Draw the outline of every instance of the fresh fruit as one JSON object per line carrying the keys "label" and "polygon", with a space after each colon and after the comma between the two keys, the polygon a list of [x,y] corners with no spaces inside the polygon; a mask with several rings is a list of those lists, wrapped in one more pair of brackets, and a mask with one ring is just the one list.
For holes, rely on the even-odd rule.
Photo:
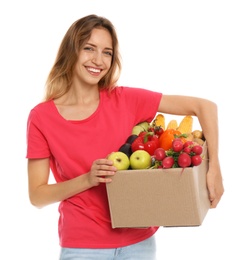
{"label": "fresh fruit", "polygon": [[146,121],[139,123],[138,125],[142,127],[144,130],[144,131],[148,131],[148,129],[150,126],[150,124]]}
{"label": "fresh fruit", "polygon": [[130,161],[128,156],[124,153],[120,151],[116,151],[118,152],[112,152],[112,153],[108,155],[107,159],[113,161],[113,165],[118,169],[116,170],[126,170],[128,169],[130,165]]}
{"label": "fresh fruit", "polygon": [[144,131],[144,128],[138,125],[135,125],[132,130],[132,135],[139,135],[140,132]]}
{"label": "fresh fruit", "polygon": [[163,133],[159,138],[160,147],[166,150],[168,150],[172,148],[172,141],[176,138],[180,137],[181,136],[181,132],[177,131],[179,130],[170,129],[166,129]]}
{"label": "fresh fruit", "polygon": [[[203,159],[202,158],[203,146],[205,139],[201,130],[192,131],[193,117],[188,115],[184,117],[178,127],[177,120],[170,120],[170,121],[165,129],[165,118],[163,114],[157,113],[157,114],[152,123],[145,121],[138,124],[133,127],[132,132],[124,144],[120,147],[118,151],[126,155],[129,159],[129,165],[128,169],[144,169],[151,168],[149,169],[162,168],[183,168],[201,165]],[[149,159],[145,166],[143,163],[145,151],[148,156]],[[125,168],[127,170],[127,164]],[[147,156],[146,157],[146,163],[147,161]],[[132,161],[132,167],[131,164],[131,159]]]}
{"label": "fresh fruit", "polygon": [[159,140],[158,136],[154,135],[153,133],[147,132],[144,131],[139,134],[138,138],[135,139],[131,145],[132,152],[134,152],[138,150],[143,150],[147,151],[150,155],[153,155],[155,150],[159,147]]}
{"label": "fresh fruit", "polygon": [[148,131],[148,129],[150,126],[150,124],[149,123],[145,121],[146,122],[142,122],[134,126],[132,130],[132,134],[137,135],[139,135],[139,133],[144,131]]}
{"label": "fresh fruit", "polygon": [[152,166],[151,165],[152,161],[151,160],[151,156],[147,151],[143,150],[136,150],[135,153],[134,151],[130,157],[130,165],[131,169],[147,169]]}
{"label": "fresh fruit", "polygon": [[153,129],[154,134],[158,136],[158,137],[162,136],[160,135],[163,134],[164,130],[161,126],[155,126]]}

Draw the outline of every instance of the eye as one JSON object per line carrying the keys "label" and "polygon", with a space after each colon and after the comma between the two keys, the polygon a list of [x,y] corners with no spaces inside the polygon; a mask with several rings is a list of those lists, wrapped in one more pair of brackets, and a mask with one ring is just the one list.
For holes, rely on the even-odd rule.
{"label": "eye", "polygon": [[86,46],[85,48],[84,46],[84,50],[93,51],[94,50],[93,47]]}
{"label": "eye", "polygon": [[111,56],[112,58],[113,54],[111,51],[105,51],[104,54],[108,56]]}

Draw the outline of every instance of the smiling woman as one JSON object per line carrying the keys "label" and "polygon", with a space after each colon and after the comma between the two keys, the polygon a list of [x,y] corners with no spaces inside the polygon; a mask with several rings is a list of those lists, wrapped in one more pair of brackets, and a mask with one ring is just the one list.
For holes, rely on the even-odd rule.
{"label": "smiling woman", "polygon": [[[210,160],[207,182],[210,193],[211,207],[216,207],[223,193],[223,187],[218,155],[218,141],[217,108],[216,104],[209,100],[196,97],[175,95],[165,95],[160,92],[139,88],[117,85],[121,67],[117,35],[113,25],[107,18],[94,15],[87,15],[74,22],[67,31],[61,43],[56,59],[47,79],[45,98],[30,110],[28,119],[27,136],[27,149],[29,197],[32,204],[39,208],[54,203],[60,203],[59,208],[58,235],[61,248],[60,259],[95,259],[106,260],[110,255],[110,259],[117,259],[152,260],[156,258],[156,244],[154,236],[159,227],[112,229],[106,187],[118,170],[113,161],[106,157],[121,147],[130,135],[134,126],[142,122],[151,122],[157,112],[181,115],[192,115],[198,118],[208,145]],[[55,183],[49,183],[50,172],[54,175]],[[118,133],[111,136],[107,137],[107,133]]]}
{"label": "smiling woman", "polygon": [[110,33],[105,29],[99,28],[101,29],[93,29],[90,37],[88,40],[80,50],[78,56],[74,71],[73,80],[74,85],[76,80],[78,82],[81,78],[83,85],[97,85],[100,80],[106,75],[109,70],[111,66],[112,60],[112,39]]}

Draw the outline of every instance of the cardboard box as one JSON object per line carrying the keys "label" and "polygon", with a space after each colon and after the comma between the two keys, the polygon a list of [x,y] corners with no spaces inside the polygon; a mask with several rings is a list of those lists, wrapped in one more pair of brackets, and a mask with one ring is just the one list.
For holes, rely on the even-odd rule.
{"label": "cardboard box", "polygon": [[114,177],[112,182],[106,185],[110,210],[112,224],[112,228],[131,227],[168,226],[197,226],[201,225],[210,207],[210,202],[208,196],[208,191],[206,185],[206,175],[208,167],[208,158],[206,145],[204,145],[203,160],[201,165],[194,167],[189,167],[184,169],[180,168],[164,169],[136,170],[118,171]]}

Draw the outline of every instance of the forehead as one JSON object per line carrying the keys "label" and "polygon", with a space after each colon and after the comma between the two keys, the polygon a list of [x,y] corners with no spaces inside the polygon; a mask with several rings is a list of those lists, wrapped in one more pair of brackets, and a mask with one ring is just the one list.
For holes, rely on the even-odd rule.
{"label": "forehead", "polygon": [[107,29],[103,28],[94,28],[91,33],[91,35],[87,43],[91,43],[97,45],[102,45],[108,48],[112,48],[112,38],[110,33]]}

